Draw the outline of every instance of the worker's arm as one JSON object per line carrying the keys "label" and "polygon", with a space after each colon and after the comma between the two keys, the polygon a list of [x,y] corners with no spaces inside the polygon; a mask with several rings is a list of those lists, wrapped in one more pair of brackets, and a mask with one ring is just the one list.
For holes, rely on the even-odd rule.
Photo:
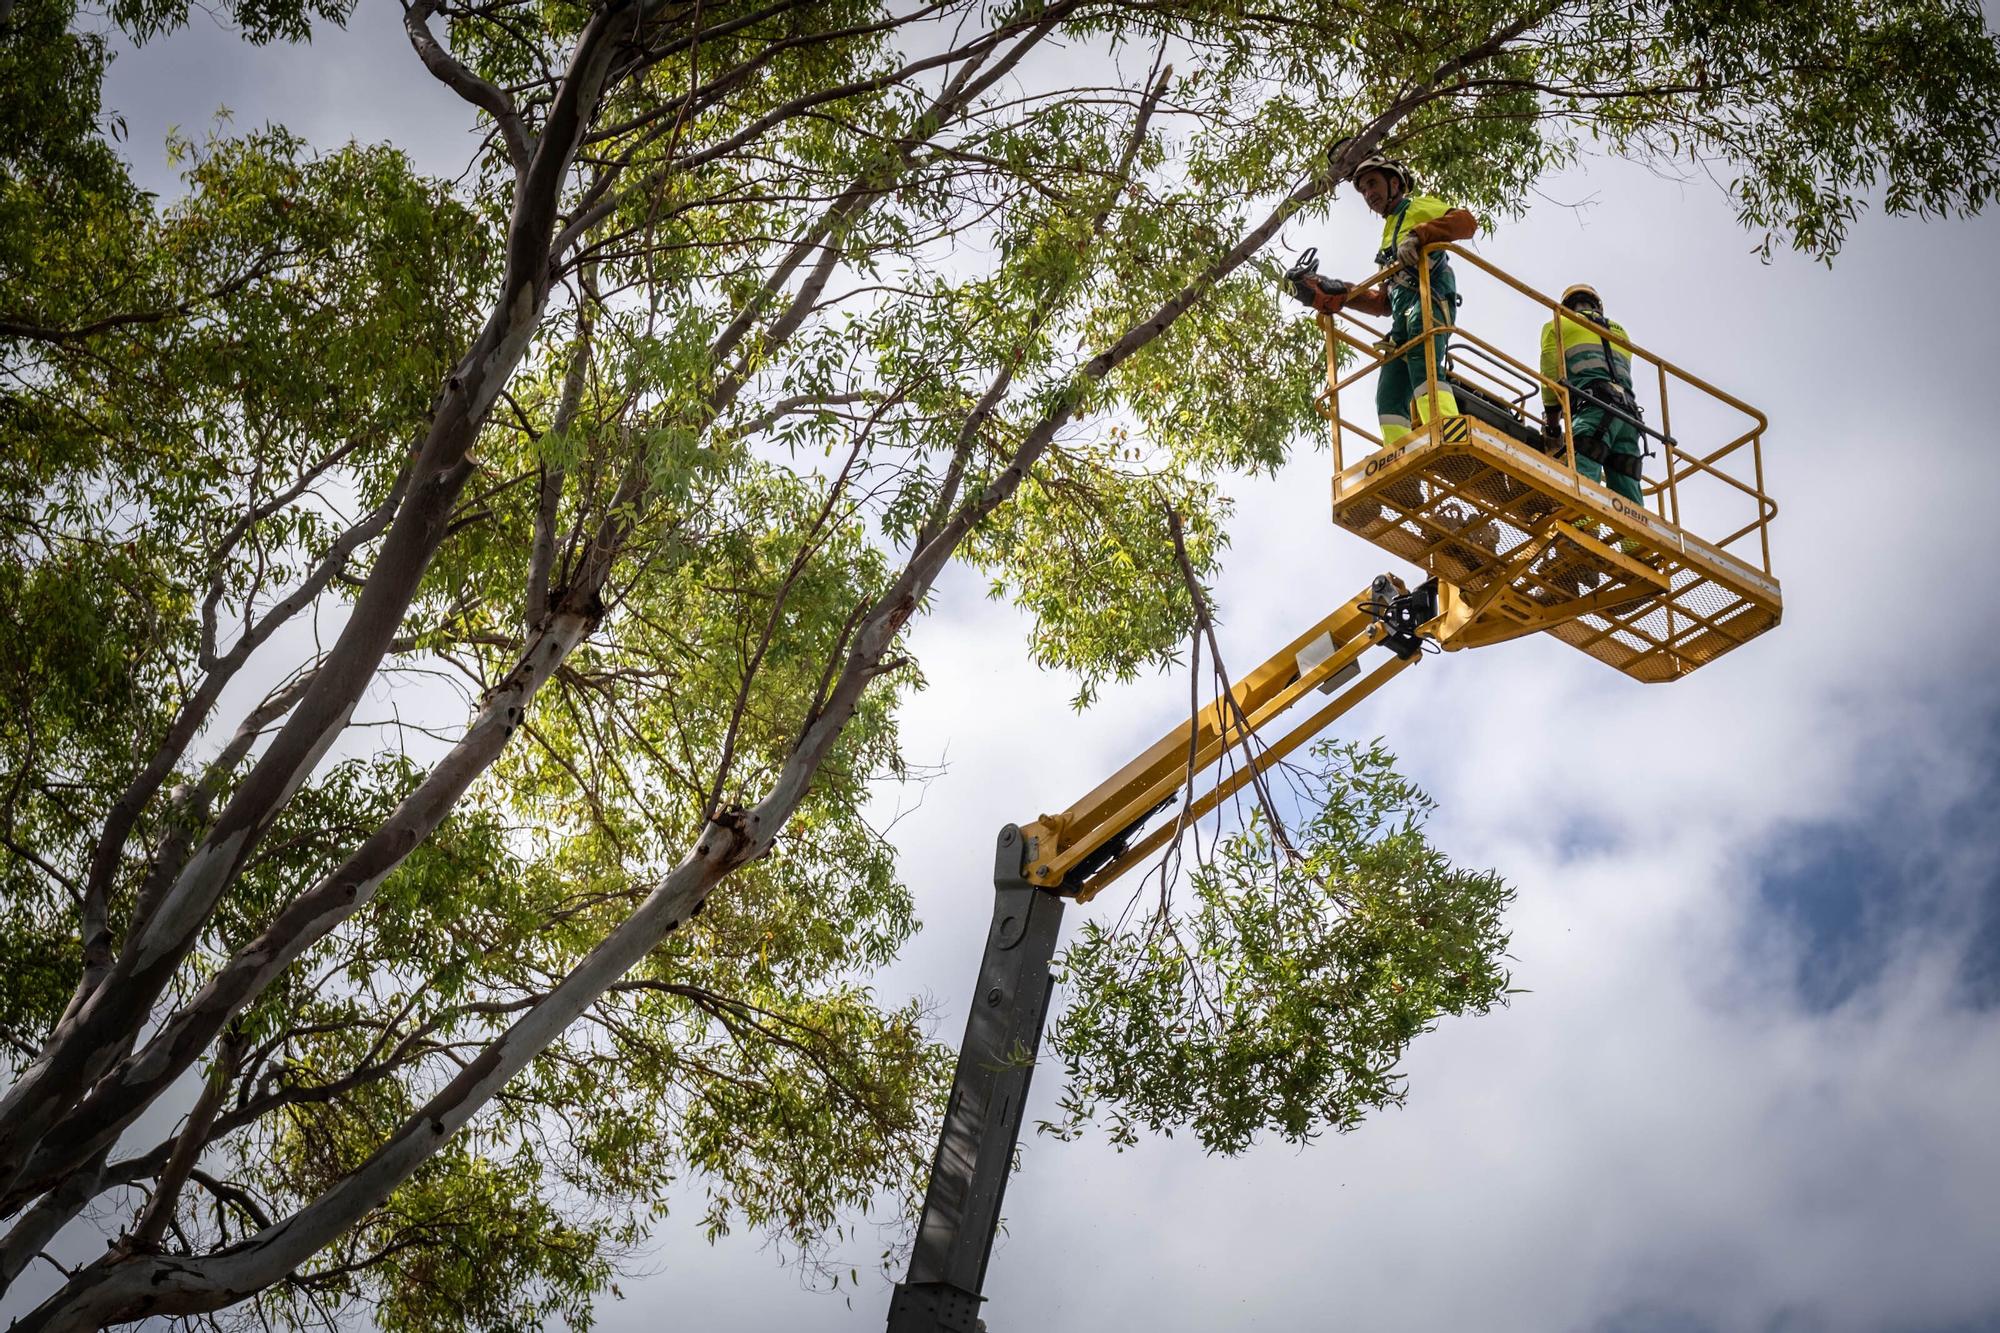
{"label": "worker's arm", "polygon": [[[1404,263],[1414,265],[1422,247],[1433,244],[1465,240],[1473,236],[1478,228],[1477,218],[1464,208],[1445,208],[1441,201],[1429,196],[1422,196],[1412,201],[1411,208],[1418,213],[1435,213],[1411,225],[1399,245],[1398,256]],[[1391,314],[1387,291],[1377,289],[1369,292],[1353,294],[1348,299],[1349,307],[1362,313],[1378,316]]]}
{"label": "worker's arm", "polygon": [[1340,314],[1347,298],[1347,285],[1344,281],[1328,279],[1316,273],[1307,273],[1292,277],[1292,293],[1294,298],[1318,312],[1330,316]]}
{"label": "worker's arm", "polygon": [[1461,241],[1470,238],[1477,230],[1477,220],[1468,210],[1451,207],[1435,196],[1421,195],[1408,201],[1406,216],[1407,226],[1397,243],[1396,257],[1406,265],[1414,265],[1424,247],[1432,244]]}
{"label": "worker's arm", "polygon": [[1478,224],[1474,215],[1462,208],[1453,208],[1433,219],[1419,223],[1411,228],[1409,234],[1415,236],[1421,245],[1468,240],[1477,232]]}
{"label": "worker's arm", "polygon": [[1391,311],[1389,299],[1385,287],[1378,286],[1364,291],[1351,291],[1347,294],[1345,302],[1346,308],[1362,314],[1380,317],[1389,315]]}

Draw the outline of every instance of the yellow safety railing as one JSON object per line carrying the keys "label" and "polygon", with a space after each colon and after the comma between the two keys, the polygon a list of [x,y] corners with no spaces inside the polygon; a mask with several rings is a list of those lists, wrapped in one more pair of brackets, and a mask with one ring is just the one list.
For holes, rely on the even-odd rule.
{"label": "yellow safety railing", "polygon": [[[1436,424],[1441,414],[1437,336],[1449,335],[1450,375],[1511,412],[1525,426],[1539,422],[1544,394],[1553,395],[1563,416],[1565,441],[1574,439],[1570,388],[1540,372],[1538,340],[1541,326],[1561,313],[1631,354],[1635,387],[1648,414],[1657,407],[1657,436],[1643,439],[1651,452],[1640,487],[1648,505],[1662,520],[1772,574],[1769,527],[1779,508],[1766,492],[1761,440],[1768,421],[1756,408],[1618,333],[1604,329],[1456,244],[1427,246],[1417,271],[1422,328],[1402,344],[1389,344],[1388,331],[1350,313],[1319,317],[1327,343],[1327,386],[1316,403],[1331,426],[1335,473],[1339,476],[1356,441],[1373,451],[1384,446],[1380,435],[1342,412],[1341,393],[1387,364],[1421,347],[1426,371],[1422,407],[1411,419]],[[1489,330],[1502,322],[1486,298],[1494,293],[1514,297],[1514,311],[1533,310],[1540,315],[1521,336],[1535,341],[1526,360],[1474,325],[1438,322],[1432,298],[1429,255],[1444,250],[1463,266],[1458,273],[1461,294],[1469,271],[1490,278],[1494,285],[1474,284],[1475,296],[1463,305]],[[1351,294],[1385,287],[1404,267],[1398,263],[1354,286]],[[1643,403],[1643,384],[1653,384],[1657,403]],[[1574,455],[1565,447],[1559,463],[1574,472]],[[1356,354],[1343,367],[1340,348]],[[1342,321],[1349,321],[1367,337],[1351,332]]]}

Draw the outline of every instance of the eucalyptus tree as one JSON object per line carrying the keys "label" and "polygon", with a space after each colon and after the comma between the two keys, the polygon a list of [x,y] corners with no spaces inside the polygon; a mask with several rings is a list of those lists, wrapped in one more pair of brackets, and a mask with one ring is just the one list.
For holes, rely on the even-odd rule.
{"label": "eucalyptus tree", "polygon": [[[0,1014],[13,1081],[0,1104],[0,1276],[11,1282],[87,1209],[117,1216],[119,1236],[21,1324],[71,1329],[253,1304],[262,1317],[302,1322],[362,1298],[385,1327],[506,1327],[582,1318],[677,1187],[700,1192],[710,1232],[747,1224],[808,1248],[873,1198],[906,1194],[923,1165],[944,1069],[916,1008],[879,1003],[866,980],[915,928],[887,843],[865,818],[870,784],[903,775],[894,710],[923,680],[903,634],[957,560],[1034,613],[1033,657],[1095,688],[1176,658],[1225,541],[1228,477],[1278,468],[1308,435],[1311,330],[1278,306],[1266,251],[1284,223],[1325,209],[1336,177],[1378,147],[1408,157],[1437,189],[1504,220],[1538,177],[1594,148],[1717,171],[1753,233],[1830,259],[1865,199],[1918,215],[1979,209],[1994,188],[2000,57],[1976,7],[1947,0],[1767,5],[1669,0],[1241,5],[1210,0],[745,0],[410,0],[410,71],[460,96],[488,134],[465,178],[429,180],[391,145],[317,148],[280,129],[179,144],[186,190],[160,202],[132,187],[99,106],[106,20],[140,41],[187,21],[186,0],[116,0],[102,16],[53,0],[0,5],[0,434],[0,663],[9,687],[0,722]],[[1366,754],[1331,755],[1314,809],[1288,841],[1258,824],[1197,872],[1182,931],[1090,934],[1071,962],[1089,997],[1058,1036],[1072,1078],[1065,1131],[1109,1105],[1115,1133],[1192,1122],[1221,1151],[1268,1129],[1303,1138],[1396,1096],[1395,1056],[1431,1019],[1497,999],[1503,886],[1452,867],[1421,839],[1421,799]],[[341,0],[238,0],[227,11],[250,41],[290,41],[344,15]]]}

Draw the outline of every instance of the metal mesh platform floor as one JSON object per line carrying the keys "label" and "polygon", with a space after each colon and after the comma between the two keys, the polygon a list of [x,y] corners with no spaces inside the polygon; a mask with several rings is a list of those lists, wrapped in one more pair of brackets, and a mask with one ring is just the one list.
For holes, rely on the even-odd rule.
{"label": "metal mesh platform floor", "polygon": [[1781,589],[1770,575],[1621,498],[1474,418],[1450,417],[1344,469],[1333,480],[1334,518],[1342,526],[1455,585],[1483,609],[1449,646],[1465,648],[1543,630],[1643,682],[1678,679],[1780,623]]}

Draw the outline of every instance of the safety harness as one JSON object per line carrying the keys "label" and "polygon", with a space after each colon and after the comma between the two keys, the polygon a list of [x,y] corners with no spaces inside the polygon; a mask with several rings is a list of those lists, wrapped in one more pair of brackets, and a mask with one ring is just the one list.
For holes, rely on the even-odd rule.
{"label": "safety harness", "polygon": [[[1375,254],[1374,261],[1378,267],[1385,267],[1397,261],[1397,251],[1410,203],[1410,196],[1407,192],[1395,211],[1395,224],[1388,243]],[[1413,267],[1404,267],[1388,280],[1387,287],[1404,289],[1414,294],[1419,290],[1417,276]],[[1456,313],[1462,302],[1462,296],[1455,289],[1447,294],[1439,294],[1435,280],[1432,286],[1433,298],[1448,302],[1452,312],[1452,322],[1456,323]],[[1428,258],[1434,279],[1445,271],[1449,257],[1440,249]]]}
{"label": "safety harness", "polygon": [[[1567,388],[1627,418],[1643,432],[1642,409],[1627,386],[1617,379],[1615,371],[1618,364],[1613,348],[1604,332],[1596,334],[1606,357],[1607,376],[1600,384],[1578,385],[1565,378]],[[1613,453],[1604,433],[1609,418],[1601,417],[1599,425],[1589,433],[1576,432],[1573,439],[1575,452],[1611,473],[1641,480],[1643,475],[1643,458],[1652,454],[1649,448],[1642,454]],[[1608,318],[1600,308],[1597,324],[1608,324]],[[1559,340],[1561,323],[1558,316]]]}

